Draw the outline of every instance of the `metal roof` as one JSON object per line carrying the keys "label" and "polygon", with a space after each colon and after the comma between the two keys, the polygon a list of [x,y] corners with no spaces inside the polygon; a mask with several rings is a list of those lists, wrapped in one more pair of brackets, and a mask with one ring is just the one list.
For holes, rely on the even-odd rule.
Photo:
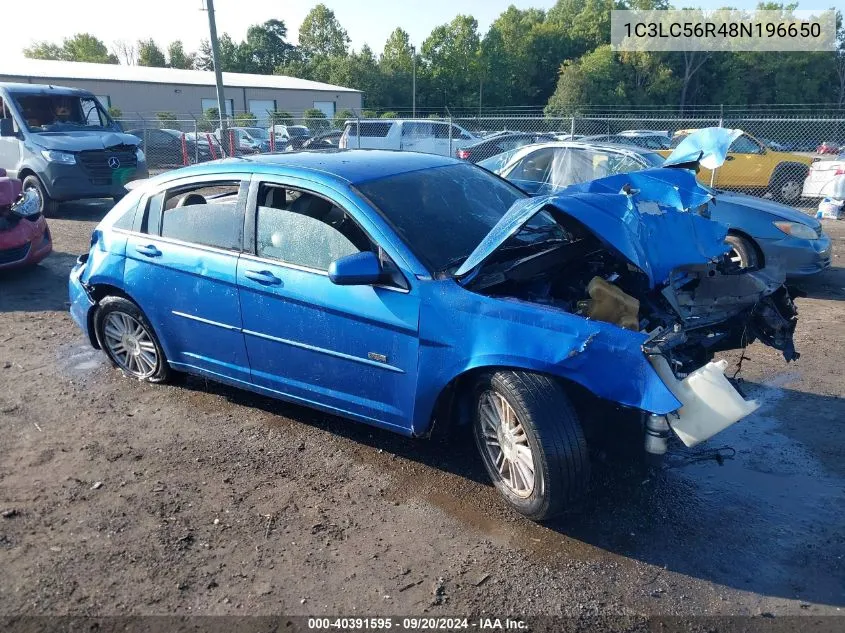
{"label": "metal roof", "polygon": [[[161,84],[215,86],[214,72],[138,66],[28,59],[18,60],[0,58],[0,77],[8,77],[39,80],[42,84],[44,79],[117,81]],[[240,88],[255,88],[357,93],[361,91],[350,88],[281,75],[264,75],[223,72],[223,79],[225,87]]]}

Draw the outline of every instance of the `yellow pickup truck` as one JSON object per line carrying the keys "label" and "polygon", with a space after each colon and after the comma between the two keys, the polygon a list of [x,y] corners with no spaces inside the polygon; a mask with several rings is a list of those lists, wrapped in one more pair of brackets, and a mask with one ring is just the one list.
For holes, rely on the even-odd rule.
{"label": "yellow pickup truck", "polygon": [[[748,193],[770,192],[776,199],[788,204],[794,204],[800,199],[804,180],[808,174],[809,166],[815,159],[807,156],[773,150],[764,143],[744,131],[732,144],[725,163],[717,169],[713,185],[718,188],[736,190]],[[676,147],[681,140],[696,130],[689,129],[676,131],[672,140],[672,148]],[[711,170],[702,168],[698,173],[697,179],[705,184],[711,184]],[[661,150],[660,155],[668,156],[672,150]]]}

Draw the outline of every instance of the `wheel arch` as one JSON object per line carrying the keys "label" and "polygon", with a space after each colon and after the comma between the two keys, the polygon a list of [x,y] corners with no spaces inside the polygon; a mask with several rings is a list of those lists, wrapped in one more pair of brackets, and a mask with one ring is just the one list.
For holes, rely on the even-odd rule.
{"label": "wheel arch", "polygon": [[810,165],[796,161],[781,161],[774,168],[770,177],[768,187],[771,189],[777,186],[778,179],[783,176],[785,172],[795,173],[802,181],[806,178],[809,172]]}
{"label": "wheel arch", "polygon": [[763,269],[766,264],[764,252],[757,241],[748,233],[740,229],[731,226],[728,231],[728,235],[734,235],[747,241],[754,249],[758,259],[758,268]]}
{"label": "wheel arch", "polygon": [[105,298],[111,296],[115,296],[123,298],[131,302],[137,306],[140,311],[146,315],[137,301],[128,293],[123,289],[109,283],[103,282],[88,284],[88,290],[89,296],[95,304],[89,311],[87,318],[87,323],[88,335],[93,346],[97,349],[101,349],[102,346],[96,331],[95,322],[95,318],[101,301]]}

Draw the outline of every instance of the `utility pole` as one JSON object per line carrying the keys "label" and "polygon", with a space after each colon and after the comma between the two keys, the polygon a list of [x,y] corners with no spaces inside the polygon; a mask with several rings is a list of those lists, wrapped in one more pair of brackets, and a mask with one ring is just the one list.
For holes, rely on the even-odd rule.
{"label": "utility pole", "polygon": [[416,48],[412,44],[411,48],[412,54],[412,117],[416,119]]}
{"label": "utility pole", "polygon": [[220,121],[220,128],[221,132],[220,139],[221,144],[225,147],[226,121],[226,115],[224,89],[222,75],[222,70],[220,66],[220,57],[213,0],[205,0],[208,16],[210,36],[210,42],[212,50],[212,56],[215,75],[218,106]]}

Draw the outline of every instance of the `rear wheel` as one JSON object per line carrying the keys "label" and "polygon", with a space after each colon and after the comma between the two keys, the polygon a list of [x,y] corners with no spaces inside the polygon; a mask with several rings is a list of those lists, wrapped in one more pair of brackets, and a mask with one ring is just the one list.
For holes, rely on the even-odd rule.
{"label": "rear wheel", "polygon": [[514,510],[533,520],[545,520],[561,513],[582,497],[588,487],[590,467],[583,431],[569,400],[559,384],[544,375],[515,371],[498,371],[479,378],[474,391],[476,405],[473,426],[473,434],[486,469],[495,486]]}
{"label": "rear wheel", "polygon": [[51,216],[55,214],[58,209],[58,202],[50,197],[40,179],[35,174],[29,174],[22,182],[23,191],[30,190],[35,193],[39,203],[39,211],[46,216]]}
{"label": "rear wheel", "polygon": [[132,302],[122,297],[109,296],[101,300],[95,317],[95,328],[97,337],[101,347],[111,362],[129,377],[153,383],[165,382],[170,376],[170,370],[162,348],[151,326],[139,308]]}
{"label": "rear wheel", "polygon": [[800,200],[802,193],[803,183],[807,175],[808,170],[806,166],[797,164],[785,164],[778,167],[772,177],[770,185],[770,192],[774,198],[786,204],[795,204]]}

